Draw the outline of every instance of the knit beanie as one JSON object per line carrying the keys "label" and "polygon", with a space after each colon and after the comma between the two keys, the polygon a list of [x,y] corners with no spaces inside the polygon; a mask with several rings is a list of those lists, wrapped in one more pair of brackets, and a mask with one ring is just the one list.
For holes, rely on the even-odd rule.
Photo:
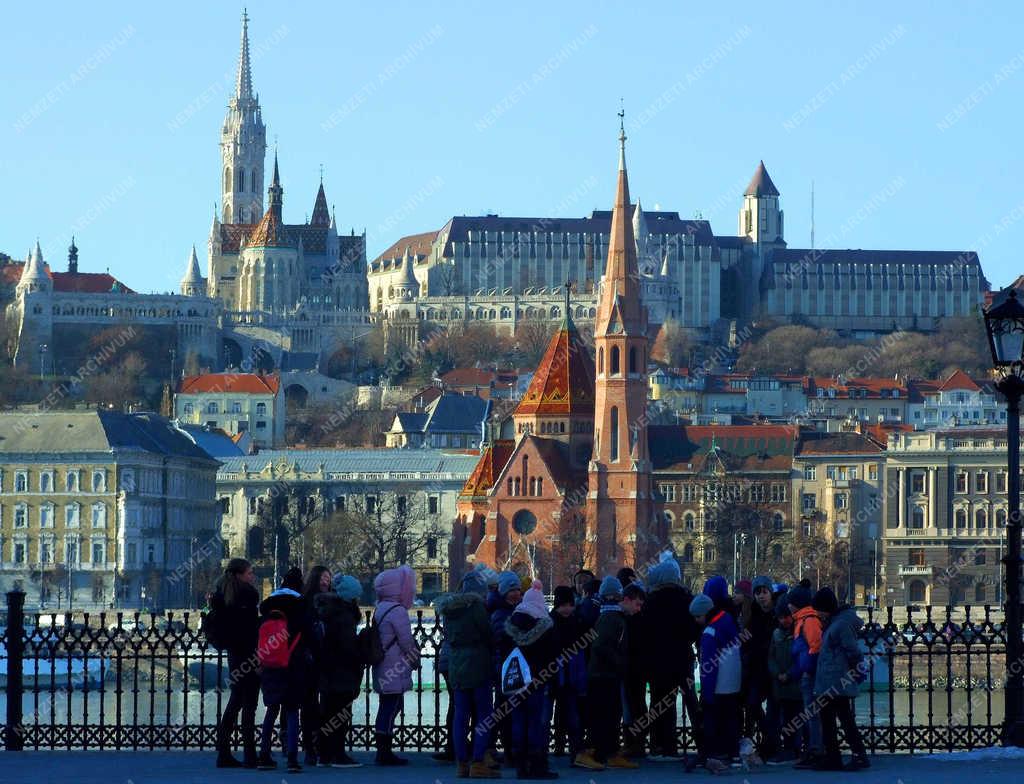
{"label": "knit beanie", "polygon": [[474,571],[478,572],[482,578],[486,586],[491,587],[496,587],[498,584],[499,576],[497,572],[482,562],[477,562],[474,567]]}
{"label": "knit beanie", "polygon": [[464,594],[472,593],[484,597],[487,592],[487,587],[484,576],[481,571],[473,570],[464,575],[461,582],[460,591]]}
{"label": "knit beanie", "polygon": [[659,562],[650,568],[648,572],[648,585],[651,590],[661,585],[681,582],[681,572],[679,564],[671,550],[664,550],[659,557]]}
{"label": "knit beanie", "polygon": [[832,589],[828,587],[823,587],[816,592],[811,603],[814,610],[821,612],[826,612],[833,615],[838,609],[838,601]]}
{"label": "knit beanie", "polygon": [[769,577],[761,575],[763,576],[758,576],[752,581],[751,588],[752,594],[756,592],[759,588],[767,588],[770,594],[773,592],[773,582]]}
{"label": "knit beanie", "polygon": [[602,580],[598,595],[600,600],[604,603],[620,602],[623,594],[623,587],[620,581],[616,577],[608,575]]}
{"label": "knit beanie", "polygon": [[557,608],[566,604],[575,604],[575,592],[571,587],[562,585],[564,586],[557,586],[554,590],[554,607]]}
{"label": "knit beanie", "polygon": [[524,593],[522,601],[516,608],[515,613],[525,614],[537,619],[545,618],[548,614],[548,610],[543,593],[542,583],[538,580],[534,580],[530,588]]}
{"label": "knit beanie", "polygon": [[336,574],[332,580],[332,585],[335,592],[342,600],[349,601],[357,600],[361,596],[363,592],[362,586],[358,579],[350,575]]}
{"label": "knit beanie", "polygon": [[498,593],[503,597],[510,592],[514,590],[521,590],[521,583],[520,578],[515,572],[507,571],[500,574],[498,580]]}
{"label": "knit beanie", "polygon": [[520,578],[520,585],[521,591],[526,592],[532,586],[533,580],[529,575],[522,575]]}
{"label": "knit beanie", "polygon": [[708,614],[714,607],[714,602],[708,595],[701,593],[696,596],[691,602],[689,608],[690,614],[696,618]]}
{"label": "knit beanie", "polygon": [[798,609],[804,608],[810,605],[812,600],[812,595],[809,589],[801,585],[791,589],[787,595],[786,602],[792,605]]}
{"label": "knit beanie", "polygon": [[752,597],[752,584],[750,580],[744,579],[738,581],[735,586],[736,593],[748,597]]}

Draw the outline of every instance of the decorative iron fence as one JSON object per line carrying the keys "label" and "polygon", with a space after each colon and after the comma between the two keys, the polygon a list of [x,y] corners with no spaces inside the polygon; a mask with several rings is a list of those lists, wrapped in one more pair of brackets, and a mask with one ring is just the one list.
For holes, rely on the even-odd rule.
{"label": "decorative iron fence", "polygon": [[[228,657],[209,646],[200,630],[200,613],[166,614],[114,613],[25,616],[21,610],[22,594],[8,594],[8,623],[0,634],[0,676],[6,721],[4,739],[8,749],[213,749],[217,721],[227,700]],[[856,707],[867,747],[874,752],[930,752],[995,746],[1000,742],[1005,672],[1005,631],[999,614],[988,607],[959,610],[926,607],[903,612],[897,621],[892,610],[865,611],[861,642],[870,664]],[[417,609],[412,630],[422,650],[422,663],[397,723],[396,746],[406,750],[439,750],[448,738],[445,723],[448,696],[436,666],[443,633],[430,614]],[[370,749],[376,701],[367,672],[362,695],[354,706],[352,746]],[[677,708],[682,747],[693,746],[683,711]]]}

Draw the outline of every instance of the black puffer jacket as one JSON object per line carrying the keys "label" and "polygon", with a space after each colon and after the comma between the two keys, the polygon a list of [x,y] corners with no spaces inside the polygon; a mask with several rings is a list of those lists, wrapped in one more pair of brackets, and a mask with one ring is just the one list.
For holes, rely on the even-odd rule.
{"label": "black puffer jacket", "polygon": [[648,594],[640,617],[643,639],[641,647],[651,679],[674,679],[693,676],[696,657],[695,646],[702,632],[689,610],[693,595],[684,587],[676,583],[666,583],[653,588]]}
{"label": "black puffer jacket", "polygon": [[559,653],[554,631],[554,625],[550,617],[546,615],[539,620],[525,613],[513,612],[506,623],[505,630],[514,646],[521,650],[529,666],[532,678],[536,681],[542,679],[542,673],[547,671],[547,678],[542,682],[549,684],[553,682],[555,673],[554,662]]}
{"label": "black puffer jacket", "polygon": [[321,691],[328,693],[359,692],[365,665],[360,656],[357,645],[357,628],[360,621],[360,611],[357,602],[343,600],[335,592],[324,592],[313,597],[313,605],[318,619],[323,625],[323,638],[319,648],[318,686]]}
{"label": "black puffer jacket", "polygon": [[223,577],[218,582],[210,599],[210,604],[217,620],[218,636],[224,643],[226,652],[231,656],[246,658],[254,655],[258,642],[258,631],[260,624],[259,610],[260,600],[256,587],[243,582],[230,603],[225,600],[224,594]]}

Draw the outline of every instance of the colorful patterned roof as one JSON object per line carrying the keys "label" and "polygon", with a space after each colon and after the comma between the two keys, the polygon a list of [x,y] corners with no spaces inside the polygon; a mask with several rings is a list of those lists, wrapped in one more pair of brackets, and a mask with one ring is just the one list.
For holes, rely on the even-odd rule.
{"label": "colorful patterned roof", "polygon": [[324,189],[323,184],[321,181],[316,198],[310,222],[311,226],[323,228],[328,228],[330,224],[330,215]]}
{"label": "colorful patterned roof", "polygon": [[571,318],[566,317],[557,331],[552,337],[529,387],[516,408],[514,415],[559,415],[580,414],[593,416],[595,393],[594,385],[595,367],[588,348],[579,335]]}
{"label": "colorful patterned roof", "polygon": [[273,205],[267,209],[263,217],[245,241],[245,247],[294,247],[295,243],[285,230],[279,211]]}
{"label": "colorful patterned roof", "polygon": [[471,497],[484,496],[488,493],[503,470],[515,448],[515,440],[507,439],[499,439],[484,449],[475,468],[463,487],[461,495]]}

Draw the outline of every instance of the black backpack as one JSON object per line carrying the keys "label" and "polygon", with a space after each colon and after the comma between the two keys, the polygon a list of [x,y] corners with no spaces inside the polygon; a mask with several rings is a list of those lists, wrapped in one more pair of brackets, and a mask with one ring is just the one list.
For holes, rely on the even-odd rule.
{"label": "black backpack", "polygon": [[[379,625],[389,613],[399,605],[394,605],[383,614],[378,622],[371,617],[370,622],[357,634],[357,646],[361,659],[370,666],[375,666],[381,663],[385,657],[386,651],[382,643]],[[393,640],[388,649],[397,641]]]}
{"label": "black backpack", "polygon": [[223,596],[218,593],[211,595],[209,610],[201,617],[200,629],[210,646],[218,650],[223,650],[227,648],[227,641],[229,636],[224,628],[224,616],[225,612]]}

